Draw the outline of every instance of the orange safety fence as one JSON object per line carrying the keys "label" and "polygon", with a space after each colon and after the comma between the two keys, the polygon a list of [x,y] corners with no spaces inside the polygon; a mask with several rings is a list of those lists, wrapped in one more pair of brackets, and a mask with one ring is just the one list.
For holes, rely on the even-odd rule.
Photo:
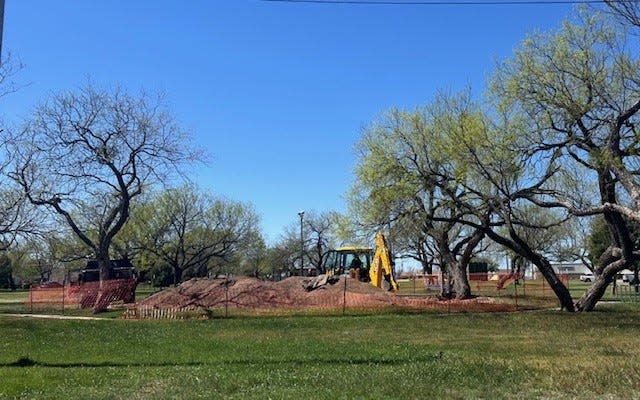
{"label": "orange safety fence", "polygon": [[131,303],[135,301],[135,290],[137,283],[135,279],[116,279],[110,280],[81,283],[68,283],[64,285],[54,282],[38,285],[32,285],[27,298],[24,303],[28,305],[41,304],[60,304],[64,306],[68,306],[82,308],[91,308],[106,309],[108,305],[114,302],[121,301],[125,303]]}
{"label": "orange safety fence", "polygon": [[[408,279],[400,279],[400,290],[394,293],[378,288],[354,278],[342,275],[336,283],[323,285],[307,291],[310,277],[291,277],[278,282],[268,281],[245,277],[210,278],[194,278],[179,285],[155,293],[127,307],[123,317],[137,319],[163,319],[206,318],[216,315],[249,315],[305,313],[367,313],[403,311],[416,312],[501,312],[522,309],[521,299],[536,296],[547,299],[554,299],[553,291],[544,280],[520,277],[516,280],[512,274],[470,274],[469,283],[473,298],[465,300],[446,299],[441,297],[441,285],[451,283],[439,275],[416,275]],[[101,288],[99,282],[66,285],[52,284],[32,287],[26,303],[54,303],[75,307],[96,307],[105,308],[110,303],[117,301],[128,302],[133,300],[136,283],[123,280],[103,281]],[[566,275],[560,275],[560,279],[568,286],[570,281]]]}
{"label": "orange safety fence", "polygon": [[226,279],[213,279],[201,278],[189,280],[176,287],[172,287],[156,293],[130,306],[125,313],[124,318],[150,319],[181,319],[185,314],[194,317],[214,314],[235,315],[249,315],[305,313],[348,313],[402,311],[420,312],[424,311],[441,312],[481,312],[514,311],[518,308],[512,303],[489,298],[477,298],[466,300],[448,300],[433,296],[409,296],[386,291],[342,274],[337,283],[324,285],[312,290],[304,290],[306,277],[291,277],[279,282],[263,281],[253,278],[241,277]]}

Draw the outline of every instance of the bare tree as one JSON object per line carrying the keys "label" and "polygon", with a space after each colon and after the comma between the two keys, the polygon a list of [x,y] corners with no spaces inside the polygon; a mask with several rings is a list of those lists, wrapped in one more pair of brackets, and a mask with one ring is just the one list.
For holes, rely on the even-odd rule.
{"label": "bare tree", "polygon": [[307,228],[307,242],[308,244],[306,252],[308,256],[310,264],[319,272],[323,272],[324,263],[329,249],[334,246],[335,242],[334,238],[335,236],[334,230],[336,223],[336,214],[329,212],[325,212],[319,213],[312,211],[305,216],[305,224]]}
{"label": "bare tree", "polygon": [[[328,251],[336,245],[336,239],[339,222],[339,217],[337,213],[331,211],[321,212],[313,210],[306,212],[302,221],[302,226],[300,226],[300,221],[293,222],[285,228],[285,231],[277,246],[282,251],[288,250],[291,252],[289,256],[295,264],[302,265],[300,261],[303,256],[305,268],[310,267],[323,274],[323,267]],[[301,275],[305,271],[299,271]]]}
{"label": "bare tree", "polygon": [[604,0],[604,3],[610,8],[610,12],[615,16],[620,18],[623,21],[636,27],[640,27],[640,1],[634,0],[626,0],[622,1],[618,0]]}
{"label": "bare tree", "polygon": [[5,56],[0,58],[0,98],[8,94],[15,92],[21,86],[15,79],[23,67],[22,63],[14,57],[10,52]]}
{"label": "bare tree", "polygon": [[[5,177],[14,154],[10,150],[8,145],[10,138],[4,121],[0,120],[0,148],[4,154],[0,160],[0,175],[2,190],[0,190],[0,251],[6,250],[19,236],[26,236],[37,233],[39,227],[37,222],[41,222],[42,218],[25,200],[21,190]],[[0,57],[0,100],[7,95],[16,91],[20,85],[16,82],[15,78],[23,67],[9,52],[4,57]]]}
{"label": "bare tree", "polygon": [[101,280],[106,277],[111,243],[128,219],[132,200],[142,194],[145,189],[168,180],[179,171],[183,164],[197,159],[199,155],[189,147],[187,134],[175,122],[164,106],[161,97],[151,97],[144,93],[133,95],[119,88],[108,90],[86,85],[77,91],[55,95],[38,107],[22,129],[15,135],[10,147],[16,159],[10,176],[21,188],[31,204],[44,208],[70,227],[77,236],[93,253],[99,263]]}

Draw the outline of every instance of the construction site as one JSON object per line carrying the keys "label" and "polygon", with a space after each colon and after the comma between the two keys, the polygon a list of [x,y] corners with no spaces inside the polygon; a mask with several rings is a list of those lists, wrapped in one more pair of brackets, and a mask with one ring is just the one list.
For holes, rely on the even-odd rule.
{"label": "construction site", "polygon": [[[26,302],[32,309],[34,304],[61,303],[63,307],[84,309],[93,308],[95,313],[109,309],[124,309],[123,317],[136,319],[157,318],[190,318],[235,313],[329,312],[399,310],[511,311],[515,309],[513,304],[502,302],[490,297],[476,297],[472,299],[456,300],[439,296],[446,279],[443,275],[422,276],[419,280],[420,290],[416,291],[416,277],[413,278],[413,294],[405,288],[402,295],[396,277],[385,236],[379,232],[375,238],[375,248],[361,247],[342,247],[330,251],[323,266],[323,273],[316,276],[293,276],[277,281],[225,274],[214,278],[194,278],[151,294],[136,302],[137,271],[128,260],[112,260],[102,280],[96,261],[89,261],[85,268],[67,273],[62,285],[55,282],[32,287]],[[506,283],[515,281],[512,274],[500,278],[497,283],[488,283],[502,290]],[[488,281],[485,273],[478,281]]]}
{"label": "construction site", "polygon": [[324,283],[310,290],[309,288],[319,281],[326,280],[326,276],[310,278],[302,277],[291,277],[278,282],[264,281],[247,277],[210,279],[204,278],[188,280],[177,287],[168,288],[154,294],[128,307],[124,314],[124,318],[181,318],[185,316],[201,315],[205,316],[207,312],[217,311],[218,315],[226,311],[231,314],[301,312],[343,312],[396,310],[489,311],[515,311],[514,306],[489,297],[479,297],[467,300],[445,300],[435,296],[419,296],[399,295],[393,292],[383,290],[344,274],[330,283]]}

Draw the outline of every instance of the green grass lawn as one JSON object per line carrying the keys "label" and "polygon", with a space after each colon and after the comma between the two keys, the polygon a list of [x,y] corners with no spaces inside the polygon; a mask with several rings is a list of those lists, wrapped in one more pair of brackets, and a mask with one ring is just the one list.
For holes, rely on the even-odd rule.
{"label": "green grass lawn", "polygon": [[350,316],[249,317],[202,321],[48,320],[0,316],[0,398],[155,399],[159,398],[280,399],[379,399],[465,399],[474,398],[497,399],[548,399],[640,398],[640,364],[640,319],[636,305],[618,305],[588,314],[569,314],[549,311],[501,314],[421,314]]}

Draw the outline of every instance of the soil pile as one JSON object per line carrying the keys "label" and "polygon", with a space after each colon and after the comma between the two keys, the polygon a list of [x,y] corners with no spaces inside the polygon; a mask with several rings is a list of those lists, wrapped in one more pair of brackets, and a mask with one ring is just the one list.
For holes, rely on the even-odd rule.
{"label": "soil pile", "polygon": [[444,301],[434,298],[415,298],[400,296],[344,276],[334,284],[323,285],[311,291],[305,290],[312,278],[300,277],[291,277],[278,282],[264,281],[252,278],[244,277],[229,279],[217,279],[197,278],[184,282],[178,287],[166,289],[138,302],[137,307],[168,308],[215,308],[230,307],[254,309],[318,309],[337,309],[342,307],[368,309],[392,307],[411,309],[426,309],[431,308],[467,310],[478,310],[478,306],[484,311],[504,311],[504,304],[497,304],[488,298],[458,301]]}

